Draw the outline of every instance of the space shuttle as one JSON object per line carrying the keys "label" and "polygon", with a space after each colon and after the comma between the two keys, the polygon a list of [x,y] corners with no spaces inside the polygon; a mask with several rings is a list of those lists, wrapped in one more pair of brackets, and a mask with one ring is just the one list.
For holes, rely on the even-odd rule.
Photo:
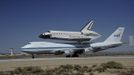
{"label": "space shuttle", "polygon": [[39,35],[39,38],[46,39],[56,39],[60,40],[75,41],[81,42],[84,41],[91,41],[96,39],[100,37],[101,35],[98,33],[94,31],[91,31],[93,24],[93,20],[92,20],[86,24],[79,32],[69,31],[57,31],[51,30],[47,32],[45,32]]}

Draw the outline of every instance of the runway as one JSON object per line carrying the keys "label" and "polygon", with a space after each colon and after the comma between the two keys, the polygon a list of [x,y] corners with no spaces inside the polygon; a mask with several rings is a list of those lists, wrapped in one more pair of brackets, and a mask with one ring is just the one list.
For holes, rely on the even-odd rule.
{"label": "runway", "polygon": [[80,57],[72,58],[74,57],[69,58],[63,57],[55,57],[51,58],[53,57],[49,58],[36,58],[32,59],[32,58],[18,59],[4,59],[0,60],[0,62],[10,62],[23,61],[36,61],[47,60],[45,61],[49,60],[47,61],[52,60],[73,60],[86,59],[99,59],[97,58],[102,59],[107,59],[105,58],[112,59],[130,59],[134,60],[134,56],[97,56],[93,57]]}
{"label": "runway", "polygon": [[60,65],[73,64],[85,65],[90,66],[95,64],[99,64],[110,61],[115,61],[121,63],[125,66],[130,67],[134,67],[134,56],[94,56],[90,57],[82,57],[74,58],[58,57],[43,58],[39,58],[31,59],[33,58],[18,59],[6,59],[0,60],[0,71],[3,70],[1,71],[5,70],[3,71],[8,70],[12,70],[17,67],[32,66],[39,66],[44,69],[48,68],[52,68],[56,67]]}
{"label": "runway", "polygon": [[96,56],[98,57],[94,56],[96,57],[78,57],[74,58],[70,57],[72,58],[60,57],[55,57],[51,58],[53,57],[49,58],[37,58],[31,59],[33,58],[19,59],[4,59],[0,60],[0,62],[10,62],[23,61],[36,61],[47,60],[45,61],[49,60],[47,61],[52,60],[73,60],[86,59],[99,59],[97,58],[103,59],[107,59],[105,58],[112,59],[130,59],[134,60],[134,56]]}

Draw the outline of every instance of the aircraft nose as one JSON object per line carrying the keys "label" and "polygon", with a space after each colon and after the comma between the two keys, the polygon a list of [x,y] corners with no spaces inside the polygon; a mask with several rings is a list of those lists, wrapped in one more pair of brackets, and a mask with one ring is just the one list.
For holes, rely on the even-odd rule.
{"label": "aircraft nose", "polygon": [[40,38],[41,38],[45,39],[50,38],[50,33],[42,33],[44,34],[40,34],[39,37]]}
{"label": "aircraft nose", "polygon": [[22,46],[21,49],[22,52],[26,52],[30,50],[26,49],[29,48],[28,45],[24,45],[26,46]]}
{"label": "aircraft nose", "polygon": [[21,47],[22,49],[27,48],[27,45]]}
{"label": "aircraft nose", "polygon": [[41,34],[40,33],[39,38],[44,38],[44,36],[45,35]]}
{"label": "aircraft nose", "polygon": [[30,49],[29,50],[30,46],[26,45],[22,47],[21,46],[21,51],[24,52],[28,52]]}
{"label": "aircraft nose", "polygon": [[31,46],[30,42],[29,44],[25,45],[21,47],[23,49],[28,48],[32,47]]}

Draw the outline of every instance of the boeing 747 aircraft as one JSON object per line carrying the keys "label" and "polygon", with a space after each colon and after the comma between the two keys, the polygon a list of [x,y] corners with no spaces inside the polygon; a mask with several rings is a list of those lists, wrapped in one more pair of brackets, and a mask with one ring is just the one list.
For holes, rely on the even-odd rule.
{"label": "boeing 747 aircraft", "polygon": [[79,41],[77,42],[90,41],[96,39],[100,37],[100,34],[96,33],[98,32],[91,31],[92,25],[93,25],[93,21],[89,21],[91,22],[87,23],[85,27],[80,30],[82,31],[78,32],[64,31],[57,31],[51,30],[47,32],[40,34],[39,37],[45,39],[56,39],[63,40],[67,40],[70,41],[68,40],[73,41]]}
{"label": "boeing 747 aircraft", "polygon": [[61,54],[65,54],[67,58],[68,57],[77,57],[81,54],[87,52],[96,52],[104,50],[111,48],[117,47],[122,45],[124,43],[121,40],[124,30],[124,27],[119,27],[116,31],[111,34],[104,42],[88,43],[81,43],[83,44],[79,43],[61,43],[45,42],[31,42],[28,44],[22,47],[22,51],[27,53],[32,54],[32,58],[34,58],[34,54],[54,54],[58,55]]}

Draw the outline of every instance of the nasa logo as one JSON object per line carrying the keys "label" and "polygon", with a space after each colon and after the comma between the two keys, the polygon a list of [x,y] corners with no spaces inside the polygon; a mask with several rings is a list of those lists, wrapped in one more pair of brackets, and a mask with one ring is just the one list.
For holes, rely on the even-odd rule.
{"label": "nasa logo", "polygon": [[116,34],[118,35],[114,35],[114,37],[120,37],[120,34]]}

